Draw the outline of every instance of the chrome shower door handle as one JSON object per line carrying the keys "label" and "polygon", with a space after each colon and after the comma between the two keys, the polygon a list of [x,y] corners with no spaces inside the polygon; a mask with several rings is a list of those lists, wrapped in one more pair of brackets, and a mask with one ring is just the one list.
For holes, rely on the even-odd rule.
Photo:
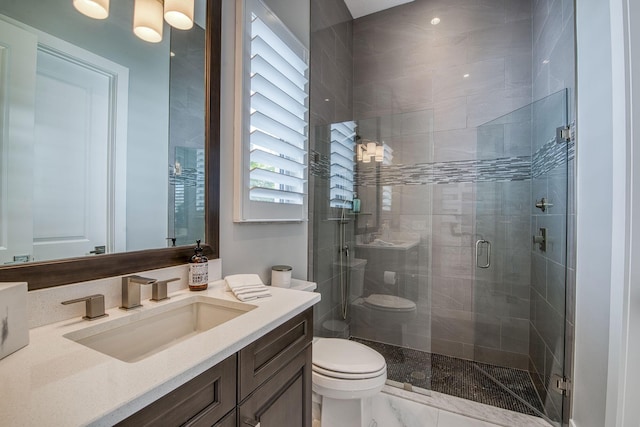
{"label": "chrome shower door handle", "polygon": [[[476,265],[478,268],[482,268],[485,269],[490,267],[491,257],[491,245],[490,241],[482,239],[476,241],[475,249]],[[479,254],[480,250],[479,250],[481,245],[486,245],[487,249],[486,263],[483,265],[480,264],[479,259]]]}

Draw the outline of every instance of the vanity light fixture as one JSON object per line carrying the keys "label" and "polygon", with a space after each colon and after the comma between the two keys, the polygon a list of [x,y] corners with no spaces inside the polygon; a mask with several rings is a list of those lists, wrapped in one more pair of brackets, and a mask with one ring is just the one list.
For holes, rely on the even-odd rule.
{"label": "vanity light fixture", "polygon": [[194,0],[164,0],[164,18],[172,27],[183,30],[187,30],[193,27],[194,9]]}
{"label": "vanity light fixture", "polygon": [[[193,27],[194,21],[194,6],[195,0],[135,0],[134,6],[133,27],[133,31],[140,39],[153,43],[159,43],[162,39],[164,20],[174,28],[182,30],[187,30]],[[80,12],[89,17],[96,19],[107,19],[109,12],[109,4],[110,0],[73,0],[74,7]]]}
{"label": "vanity light fixture", "polygon": [[377,162],[381,162],[383,161],[384,153],[384,146],[382,145],[378,145],[375,149],[375,161]]}
{"label": "vanity light fixture", "polygon": [[153,43],[157,43],[162,40],[163,26],[163,6],[161,0],[135,0],[133,22],[133,31],[140,39]]}
{"label": "vanity light fixture", "polygon": [[371,163],[373,159],[376,162],[383,162],[385,153],[385,144],[384,142],[380,145],[376,142],[364,140],[367,142],[356,144],[356,161],[364,163]]}
{"label": "vanity light fixture", "polygon": [[76,9],[81,13],[89,17],[96,19],[106,19],[109,14],[109,0],[73,0],[73,4]]}

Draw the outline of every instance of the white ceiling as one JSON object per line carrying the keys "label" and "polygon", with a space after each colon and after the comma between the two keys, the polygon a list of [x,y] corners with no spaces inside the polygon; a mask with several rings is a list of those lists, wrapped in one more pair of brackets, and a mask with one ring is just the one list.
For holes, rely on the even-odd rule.
{"label": "white ceiling", "polygon": [[354,19],[383,10],[413,1],[415,0],[344,0]]}

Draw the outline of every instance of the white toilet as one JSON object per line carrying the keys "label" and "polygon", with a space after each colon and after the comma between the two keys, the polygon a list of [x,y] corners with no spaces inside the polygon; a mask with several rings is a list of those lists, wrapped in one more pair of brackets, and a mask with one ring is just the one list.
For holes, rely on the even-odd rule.
{"label": "white toilet", "polygon": [[371,411],[371,397],[382,390],[387,377],[386,361],[378,352],[360,343],[338,338],[314,338],[313,347],[312,382],[314,404],[320,404],[320,425],[324,427],[369,427],[372,418]]}
{"label": "white toilet", "polygon": [[[319,412],[322,427],[369,427],[372,420],[371,397],[382,390],[387,378],[387,369],[385,360],[378,352],[360,343],[339,338],[314,338],[313,349],[312,381],[314,408],[321,407],[314,415],[315,420]],[[349,304],[354,314],[378,323],[400,324],[415,316],[416,306],[414,302],[407,299],[391,295],[374,294],[364,297],[364,276],[367,260],[354,258],[348,264],[350,271],[350,291]]]}
{"label": "white toilet", "polygon": [[350,304],[352,311],[356,323],[361,322],[370,326],[379,327],[380,325],[393,326],[399,326],[408,322],[416,317],[417,309],[416,303],[408,299],[393,295],[375,294],[364,296],[364,274],[367,260],[354,258],[350,263]]}

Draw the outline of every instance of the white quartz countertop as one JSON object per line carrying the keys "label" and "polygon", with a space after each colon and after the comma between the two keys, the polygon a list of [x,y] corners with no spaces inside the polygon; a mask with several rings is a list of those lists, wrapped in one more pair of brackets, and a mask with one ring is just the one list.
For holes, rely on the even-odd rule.
{"label": "white quartz countertop", "polygon": [[83,425],[102,426],[112,425],[132,414],[218,363],[284,322],[312,306],[321,299],[318,293],[270,287],[273,296],[246,302],[258,307],[238,317],[134,363],[128,363],[108,356],[63,337],[68,333],[126,316],[195,295],[199,295],[235,301],[235,297],[225,289],[224,280],[209,284],[209,290],[195,293],[184,290],[171,294],[169,300],[160,302],[143,301],[143,307],[127,312],[116,308],[107,310],[109,317],[90,322],[77,318],[55,323],[30,330],[30,344],[0,361],[0,426],[79,426]]}

